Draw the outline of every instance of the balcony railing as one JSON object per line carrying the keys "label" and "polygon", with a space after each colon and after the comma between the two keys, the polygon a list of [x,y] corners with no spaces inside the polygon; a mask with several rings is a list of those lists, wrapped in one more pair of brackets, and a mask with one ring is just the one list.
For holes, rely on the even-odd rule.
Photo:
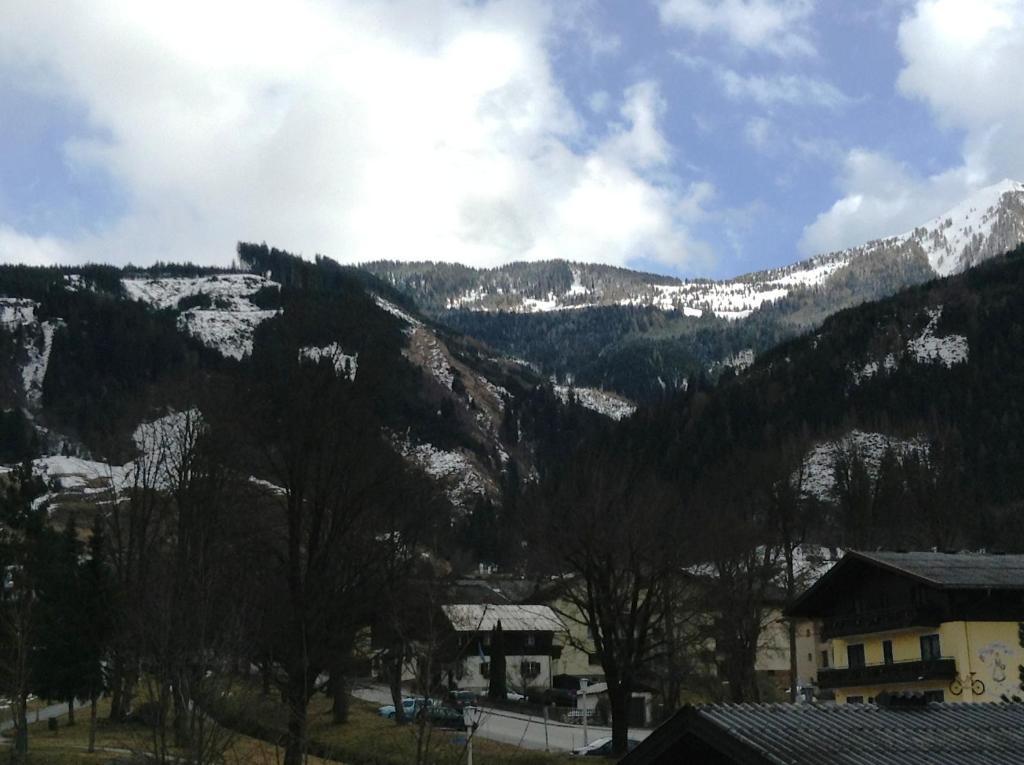
{"label": "balcony railing", "polygon": [[823,689],[911,682],[933,679],[951,679],[957,676],[955,659],[944,657],[935,659],[923,659],[840,668],[822,669],[818,671],[818,686]]}
{"label": "balcony railing", "polygon": [[826,640],[835,637],[864,634],[911,627],[937,627],[943,620],[941,610],[935,607],[919,606],[905,606],[901,607],[845,614],[829,618],[824,621],[822,631],[822,639]]}

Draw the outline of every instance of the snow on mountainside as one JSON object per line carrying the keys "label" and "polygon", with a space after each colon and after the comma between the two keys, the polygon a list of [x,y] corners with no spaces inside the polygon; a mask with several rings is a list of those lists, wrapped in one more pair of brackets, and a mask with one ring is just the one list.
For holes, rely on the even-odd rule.
{"label": "snow on mountainside", "polygon": [[41,405],[43,384],[52,348],[54,333],[61,325],[61,320],[39,321],[36,316],[36,303],[32,300],[20,298],[0,297],[0,328],[10,332],[20,331],[22,339],[21,379],[25,406],[28,411],[33,412],[37,411]]}
{"label": "snow on mountainside", "polygon": [[194,305],[182,311],[177,318],[178,328],[196,338],[205,345],[227,357],[241,360],[252,353],[254,331],[259,324],[277,314],[278,310],[262,310],[249,299],[265,288],[279,289],[281,285],[255,274],[219,274],[191,278],[135,278],[122,280],[123,289],[130,298],[144,302],[158,309],[178,309],[184,299],[205,297],[209,302],[209,307]]}
{"label": "snow on mountainside", "polygon": [[902,260],[923,257],[931,271],[940,277],[959,272],[1024,243],[1024,184],[1006,180],[980,190],[944,214],[904,234],[882,238],[849,249],[819,255],[799,263],[724,280],[683,280],[590,264],[555,262],[540,264],[514,264],[496,269],[463,269],[455,279],[438,264],[367,264],[363,267],[413,296],[427,311],[464,310],[490,312],[535,313],[618,305],[655,307],[697,318],[706,314],[736,321],[801,289],[826,287],[869,257],[878,258],[895,266]]}
{"label": "snow on mountainside", "polygon": [[1024,240],[1024,184],[1007,179],[979,191],[966,200],[932,221],[900,236],[895,240],[916,244],[924,251],[933,270],[942,277],[960,272],[982,261],[1011,249]]}
{"label": "snow on mountainside", "polygon": [[924,315],[928,317],[928,322],[919,334],[906,340],[905,345],[880,357],[861,362],[851,363],[846,365],[856,386],[882,373],[888,373],[897,370],[907,360],[926,365],[940,365],[950,370],[954,365],[967,363],[969,359],[969,344],[967,338],[961,334],[935,335],[943,313],[943,305],[924,309]]}
{"label": "snow on mountainside", "polygon": [[592,388],[555,385],[554,390],[555,394],[561,401],[566,402],[573,398],[582,406],[614,420],[620,420],[630,416],[636,411],[636,405],[618,394]]}
{"label": "snow on mountainside", "polygon": [[877,477],[884,453],[890,449],[899,457],[913,453],[926,456],[929,448],[927,441],[920,439],[903,440],[883,434],[853,430],[840,439],[819,444],[806,455],[803,464],[801,489],[805,495],[814,497],[827,502],[835,501],[835,468],[838,460],[844,456],[855,455],[862,459],[871,478]]}
{"label": "snow on mountainside", "polygon": [[300,348],[298,355],[300,362],[305,361],[316,364],[325,359],[329,360],[334,369],[337,376],[344,376],[351,381],[355,380],[358,368],[358,353],[352,354],[346,354],[338,343],[332,343],[322,347],[306,347]]}

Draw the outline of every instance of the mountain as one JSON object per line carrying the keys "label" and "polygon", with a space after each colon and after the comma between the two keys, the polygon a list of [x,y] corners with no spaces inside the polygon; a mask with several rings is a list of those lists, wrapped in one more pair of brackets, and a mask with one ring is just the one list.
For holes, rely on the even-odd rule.
{"label": "mountain", "polygon": [[826,319],[816,331],[786,342],[759,357],[746,371],[725,375],[715,387],[693,386],[668,402],[642,410],[618,429],[613,453],[641,451],[666,477],[684,486],[692,512],[718,512],[728,505],[753,514],[778,502],[778,485],[788,480],[816,510],[813,536],[822,543],[849,547],[903,549],[977,547],[1024,549],[1024,378],[1024,247],[960,273],[907,289],[892,297],[846,309]]}
{"label": "mountain", "polygon": [[477,556],[500,545],[500,514],[516,501],[521,484],[538,480],[544,474],[547,450],[561,450],[563,439],[575,440],[588,422],[604,419],[587,408],[622,417],[622,401],[586,401],[582,392],[551,389],[530,366],[503,357],[420,314],[404,297],[369,275],[322,258],[312,264],[267,246],[239,245],[240,269],[225,270],[165,264],[149,269],[0,267],[0,464],[32,459],[50,487],[39,502],[58,513],[113,499],[156,444],[166,442],[183,421],[209,420],[238,391],[290,374],[295,367],[316,367],[332,374],[357,409],[367,413],[395,453],[431,480],[451,507],[452,533]]}
{"label": "mountain", "polygon": [[786,266],[723,280],[683,280],[606,266],[555,261],[513,264],[494,269],[473,269],[453,264],[376,262],[361,267],[413,299],[429,315],[508,354],[536,364],[543,373],[584,385],[613,390],[641,400],[654,400],[696,374],[716,374],[770,348],[783,339],[819,324],[825,317],[843,308],[895,293],[903,287],[960,272],[1024,242],[1024,185],[1008,180],[983,189],[938,218],[908,232]]}

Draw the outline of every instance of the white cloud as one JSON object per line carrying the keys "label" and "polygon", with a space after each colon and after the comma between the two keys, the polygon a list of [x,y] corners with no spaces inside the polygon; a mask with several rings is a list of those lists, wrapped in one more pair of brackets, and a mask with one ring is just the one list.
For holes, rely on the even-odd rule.
{"label": "white cloud", "polygon": [[1024,70],[1024,6],[1017,0],[922,0],[899,27],[899,46],[906,64],[897,81],[901,92],[928,104],[943,124],[965,131],[964,158],[966,169],[979,183],[1008,176],[1024,177],[1024,102],[1021,98],[1018,73]]}
{"label": "white cloud", "polygon": [[768,151],[774,142],[775,128],[771,120],[764,117],[754,117],[747,122],[744,128],[744,136],[748,144],[758,151],[763,152]]}
{"label": "white cloud", "polygon": [[380,258],[453,260],[478,265],[555,256],[619,263],[646,256],[678,263],[706,252],[678,213],[687,191],[665,164],[672,152],[659,126],[666,107],[655,82],[641,82],[625,91],[618,118],[599,140],[588,134],[553,73],[547,48],[557,25],[545,3],[507,0],[468,4],[456,0],[219,2],[189,0],[169,5],[113,0],[82,0],[54,6],[29,0],[9,0],[0,6],[0,74],[34,73],[46,91],[83,107],[90,128],[64,148],[69,162],[106,171],[127,199],[127,215],[105,230],[70,238],[63,249],[23,247],[53,257],[144,263],[160,258],[226,263],[237,239],[260,240],[310,255],[317,251],[350,263]]}
{"label": "white cloud", "polygon": [[35,266],[52,264],[58,262],[66,262],[71,259],[71,254],[64,243],[53,237],[33,237],[18,232],[8,226],[0,224],[0,263],[18,263]]}
{"label": "white cloud", "polygon": [[779,56],[808,55],[816,52],[808,21],[815,7],[812,0],[657,0],[661,22],[672,27],[683,28],[700,35],[716,34],[721,36],[743,49],[768,52]]}
{"label": "white cloud", "polygon": [[810,255],[856,246],[877,238],[903,233],[938,216],[968,195],[972,187],[966,174],[959,169],[928,177],[916,176],[909,167],[883,154],[857,148],[846,155],[840,179],[841,198],[804,230],[800,245],[803,254]]}
{"label": "white cloud", "polygon": [[961,160],[940,172],[925,176],[887,155],[859,149],[847,153],[839,182],[842,197],[805,229],[800,248],[806,253],[851,246],[873,238],[900,233],[937,216],[979,188],[1007,177],[1024,180],[1024,106],[1017,74],[1024,69],[1024,6],[1017,0],[918,0],[899,25],[898,41],[905,64],[898,78],[898,88],[905,96],[923,101],[932,110],[942,126],[963,134]]}
{"label": "white cloud", "polygon": [[808,76],[788,74],[767,76],[759,75],[742,75],[730,69],[719,68],[716,74],[727,96],[735,100],[750,100],[764,107],[771,107],[782,104],[796,106],[816,106],[835,110],[851,104],[853,100],[829,82]]}
{"label": "white cloud", "polygon": [[588,105],[592,112],[596,114],[601,114],[606,111],[610,103],[610,96],[608,92],[604,90],[600,90],[592,93],[588,100]]}

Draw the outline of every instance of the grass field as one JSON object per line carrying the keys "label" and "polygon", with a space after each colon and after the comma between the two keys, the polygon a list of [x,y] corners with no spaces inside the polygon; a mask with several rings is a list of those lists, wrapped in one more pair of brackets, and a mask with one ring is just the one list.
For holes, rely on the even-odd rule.
{"label": "grass field", "polygon": [[[466,761],[466,734],[437,729],[427,730],[411,724],[401,726],[377,715],[377,705],[352,698],[349,719],[345,725],[334,725],[331,719],[330,702],[325,696],[316,695],[310,705],[308,736],[310,740],[330,747],[339,759],[351,765],[408,765],[415,762],[418,742],[427,755],[422,760],[439,765],[456,765]],[[475,763],[491,765],[563,765],[574,760],[567,756],[522,749],[506,744],[476,738],[473,743]],[[284,726],[283,710],[275,697],[264,698],[254,695],[245,700],[246,713],[265,725],[280,729]]]}
{"label": "grass field", "polygon": [[[30,724],[28,765],[92,765],[97,762],[106,765],[120,757],[129,758],[132,752],[145,752],[150,738],[150,729],[139,723],[113,724],[104,719],[110,708],[106,701],[100,701],[96,740],[97,751],[91,754],[87,752],[89,732],[88,708],[76,711],[76,725],[68,727],[66,714],[58,719],[58,730],[50,730],[47,721]],[[284,754],[271,744],[241,735],[234,735],[225,757],[225,765],[279,765]],[[334,765],[311,756],[308,760],[309,765]],[[3,734],[9,739],[9,731]]]}

